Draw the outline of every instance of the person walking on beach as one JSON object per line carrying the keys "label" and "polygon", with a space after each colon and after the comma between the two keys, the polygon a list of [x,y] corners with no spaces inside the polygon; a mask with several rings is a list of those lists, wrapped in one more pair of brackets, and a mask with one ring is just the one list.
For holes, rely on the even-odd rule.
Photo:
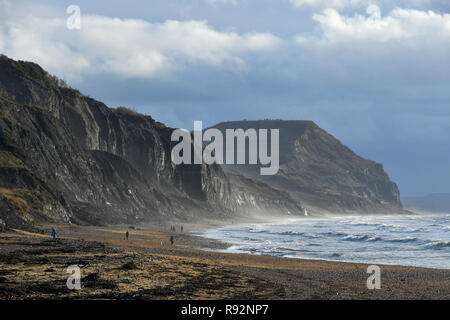
{"label": "person walking on beach", "polygon": [[129,233],[127,230],[125,236],[126,236],[126,240],[130,239],[129,238]]}
{"label": "person walking on beach", "polygon": [[182,225],[180,229],[181,231],[182,233],[183,231],[183,227]]}
{"label": "person walking on beach", "polygon": [[56,241],[56,239],[58,235],[58,234],[55,228],[52,228],[52,232],[51,235],[54,241]]}
{"label": "person walking on beach", "polygon": [[175,244],[174,243],[174,238],[172,235],[170,238],[171,245]]}

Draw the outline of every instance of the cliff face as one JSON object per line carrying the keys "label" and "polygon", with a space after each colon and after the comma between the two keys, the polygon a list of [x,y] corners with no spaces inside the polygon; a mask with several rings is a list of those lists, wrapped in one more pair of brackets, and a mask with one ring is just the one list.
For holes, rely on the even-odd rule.
{"label": "cliff face", "polygon": [[402,208],[399,191],[396,184],[389,179],[381,164],[361,158],[333,137],[311,121],[295,121],[268,120],[264,121],[241,121],[221,123],[215,126],[224,133],[226,129],[280,129],[280,168],[278,174],[271,176],[260,176],[258,165],[224,165],[225,171],[233,171],[246,176],[266,183],[275,188],[289,192],[294,199],[300,200],[303,204],[334,212],[356,211],[363,212],[400,212]]}
{"label": "cliff face", "polygon": [[[90,224],[123,223],[135,223],[165,219],[186,219],[194,217],[220,217],[259,212],[297,213],[301,211],[301,207],[286,194],[242,177],[226,175],[219,166],[196,165],[173,166],[170,156],[172,143],[170,139],[172,130],[148,116],[141,115],[125,108],[111,109],[102,103],[83,95],[76,90],[59,86],[57,80],[34,63],[14,61],[3,56],[0,59],[0,226],[21,226],[42,220],[56,220]],[[247,196],[240,196],[244,184]]]}

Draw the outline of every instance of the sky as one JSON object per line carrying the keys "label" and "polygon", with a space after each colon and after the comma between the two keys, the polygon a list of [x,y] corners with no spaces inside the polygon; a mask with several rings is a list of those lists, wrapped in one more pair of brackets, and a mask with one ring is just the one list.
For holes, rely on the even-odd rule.
{"label": "sky", "polygon": [[[202,120],[205,127],[227,120],[258,119],[281,119],[312,120],[363,157],[382,163],[388,174],[398,185],[403,197],[450,191],[450,0],[222,0],[82,1],[46,0],[40,1],[0,0],[0,52],[12,58],[36,62],[83,93],[102,101],[111,107],[126,106],[149,115],[170,126],[192,130],[193,120]],[[67,29],[67,21],[73,12],[66,12],[69,5],[78,5],[81,11],[81,29]]]}

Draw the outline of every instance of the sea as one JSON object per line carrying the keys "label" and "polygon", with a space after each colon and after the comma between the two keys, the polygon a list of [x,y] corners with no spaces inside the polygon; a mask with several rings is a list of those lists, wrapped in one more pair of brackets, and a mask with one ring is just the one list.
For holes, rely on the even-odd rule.
{"label": "sea", "polygon": [[256,223],[234,224],[212,229],[205,230],[202,236],[208,238],[218,240],[228,244],[229,248],[219,251],[234,253],[242,253],[304,259],[315,259],[346,262],[424,267],[431,268],[450,269],[450,214],[423,214],[421,215],[367,215],[307,217],[262,223]]}

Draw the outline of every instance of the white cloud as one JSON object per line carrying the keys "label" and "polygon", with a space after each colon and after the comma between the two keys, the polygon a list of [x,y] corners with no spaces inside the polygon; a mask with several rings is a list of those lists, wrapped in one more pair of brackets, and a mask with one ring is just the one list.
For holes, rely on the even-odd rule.
{"label": "white cloud", "polygon": [[213,5],[218,4],[227,4],[236,5],[238,4],[238,0],[206,0],[207,3],[208,1],[208,3]]}
{"label": "white cloud", "polygon": [[[82,14],[82,30],[69,30],[65,27],[67,15],[54,16],[22,15],[13,14],[14,18],[0,20],[0,39],[4,39],[2,52],[16,59],[35,61],[52,72],[71,80],[81,79],[85,74],[110,72],[121,76],[150,78],[169,74],[190,65],[201,64],[233,70],[245,68],[245,54],[249,52],[259,52],[275,49],[282,41],[270,33],[253,33],[239,34],[235,32],[223,32],[215,30],[205,21],[180,21],[168,20],[162,23],[151,23],[143,20],[111,18],[103,16]],[[15,10],[9,1],[0,2],[1,10]]]}
{"label": "white cloud", "polygon": [[[370,6],[366,15],[357,14],[346,16],[331,8],[313,16],[318,26],[318,31],[314,34],[299,34],[295,39],[300,49],[298,53],[301,63],[310,73],[325,79],[330,86],[334,85],[349,88],[354,87],[364,91],[369,95],[376,91],[390,94],[410,96],[414,90],[424,90],[433,86],[441,86],[449,82],[450,62],[448,55],[450,51],[450,14],[442,14],[431,11],[426,11],[396,8],[384,17],[376,6]],[[394,93],[388,92],[392,90],[398,90]]]}
{"label": "white cloud", "polygon": [[364,8],[370,5],[386,6],[392,8],[396,7],[409,8],[421,8],[428,7],[433,3],[438,5],[445,4],[446,0],[289,0],[292,5],[297,8],[307,8],[320,9],[331,8],[339,10],[348,8],[353,9],[360,8]]}
{"label": "white cloud", "polygon": [[[313,19],[319,24],[321,31],[321,36],[309,39],[318,42],[371,41],[375,42],[402,41],[416,44],[422,46],[423,42],[427,42],[433,39],[447,46],[449,45],[450,29],[450,14],[441,14],[430,11],[423,11],[411,9],[404,9],[396,8],[389,15],[382,17],[379,8],[374,5],[368,7],[367,12],[367,16],[356,14],[352,17],[348,17],[341,14],[335,10],[330,8],[325,10],[322,14],[317,14],[313,15]],[[297,37],[298,41],[304,43],[304,37]]]}
{"label": "white cloud", "polygon": [[346,7],[354,7],[358,5],[362,2],[367,2],[367,0],[289,0],[291,4],[295,7],[300,8],[307,7],[318,8],[316,7],[325,8],[333,8],[340,9]]}

